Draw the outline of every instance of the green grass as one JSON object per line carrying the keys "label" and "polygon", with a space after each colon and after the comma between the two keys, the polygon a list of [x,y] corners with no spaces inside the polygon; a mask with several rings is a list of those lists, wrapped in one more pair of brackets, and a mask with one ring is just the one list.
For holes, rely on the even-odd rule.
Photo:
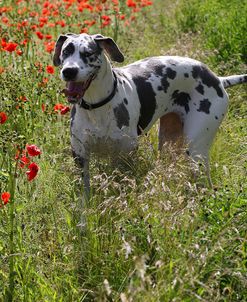
{"label": "green grass", "polygon": [[[40,73],[35,65],[37,58],[45,66],[51,64],[51,55],[41,51],[39,43],[35,40],[20,58],[0,52],[0,65],[8,71],[1,74],[0,111],[6,111],[10,119],[0,127],[0,192],[11,191],[13,199],[10,203],[0,209],[0,301],[191,301],[245,301],[247,297],[246,283],[247,255],[246,231],[247,227],[247,161],[246,86],[242,85],[228,90],[231,99],[229,112],[220,129],[211,151],[211,167],[214,190],[207,188],[205,176],[202,172],[196,181],[191,177],[190,164],[182,155],[175,155],[175,149],[169,146],[161,156],[157,149],[157,124],[147,136],[141,138],[139,151],[114,166],[107,160],[93,159],[91,165],[92,199],[83,212],[88,223],[83,235],[77,227],[80,217],[80,202],[82,191],[80,171],[76,168],[70,155],[69,117],[55,114],[52,107],[57,103],[67,103],[58,91],[63,88],[58,73],[49,76],[44,71]],[[118,44],[125,54],[127,63],[147,56],[165,54],[188,55],[203,60],[220,75],[238,72],[245,73],[246,53],[239,37],[245,37],[244,21],[246,17],[244,1],[233,1],[230,10],[228,1],[166,1],[156,0],[154,5],[139,15],[136,24],[127,29],[120,28],[118,34]],[[15,173],[15,156],[17,148],[23,148],[32,142],[41,148],[43,154],[34,160],[40,165],[39,174],[33,182],[27,182],[24,170],[20,169]],[[228,13],[230,18],[216,18],[213,13],[217,5],[220,15]],[[221,50],[219,41],[228,41],[231,47]],[[114,35],[114,28],[104,28],[104,34]],[[18,37],[16,32],[9,28],[8,33],[12,39]],[[44,76],[49,78],[47,85],[39,85]],[[237,29],[231,35],[230,41],[227,32],[228,28]],[[41,109],[41,104],[46,104],[45,114]],[[21,101],[19,96],[25,96],[28,102]],[[51,32],[55,36],[60,30],[55,29]],[[20,16],[12,12],[17,21]],[[63,31],[71,31],[68,25]],[[192,30],[193,36],[187,35]],[[237,26],[238,19],[242,25]],[[239,5],[242,9],[236,10]]]}
{"label": "green grass", "polygon": [[192,0],[188,1],[182,1],[177,17],[179,26],[182,30],[182,31],[200,33],[204,43],[205,47],[214,50],[214,56],[210,56],[210,61],[215,64],[216,64],[222,61],[232,61],[232,65],[238,65],[241,61],[247,64],[247,38],[245,33],[247,25],[247,20],[246,16],[247,12],[247,5],[245,1],[240,1],[236,0],[232,1],[217,0],[203,1]]}

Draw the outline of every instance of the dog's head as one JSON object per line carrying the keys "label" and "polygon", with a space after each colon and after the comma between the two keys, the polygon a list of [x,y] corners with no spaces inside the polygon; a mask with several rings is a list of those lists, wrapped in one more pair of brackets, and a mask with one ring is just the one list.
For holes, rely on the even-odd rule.
{"label": "dog's head", "polygon": [[103,50],[105,50],[109,56],[111,60],[118,62],[124,62],[124,57],[117,45],[111,38],[105,37],[99,34],[95,35],[79,34],[81,35],[71,34],[64,35],[60,35],[56,43],[53,59],[54,66],[61,66],[61,78],[67,82],[67,87],[64,91],[70,102],[75,102],[82,97],[90,85],[92,81],[97,75],[105,59]]}

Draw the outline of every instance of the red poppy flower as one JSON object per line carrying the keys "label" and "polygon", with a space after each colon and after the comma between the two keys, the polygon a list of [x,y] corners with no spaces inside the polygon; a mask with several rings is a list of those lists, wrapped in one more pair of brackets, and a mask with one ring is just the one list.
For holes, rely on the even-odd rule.
{"label": "red poppy flower", "polygon": [[49,64],[46,68],[47,73],[52,74],[54,74],[54,67],[50,65]]}
{"label": "red poppy flower", "polygon": [[6,51],[11,52],[15,51],[15,50],[18,45],[19,44],[12,42],[8,42],[10,43],[7,43],[5,47],[3,49]]}
{"label": "red poppy flower", "polygon": [[22,51],[18,49],[17,51],[16,49],[16,54],[20,56],[24,53]]}
{"label": "red poppy flower", "polygon": [[80,30],[81,35],[83,33],[88,33],[88,28],[84,27]]}
{"label": "red poppy flower", "polygon": [[9,20],[7,17],[2,17],[2,22],[6,24],[10,21]]}
{"label": "red poppy flower", "polygon": [[30,163],[30,159],[24,155],[19,159],[20,163],[20,168],[23,168]]}
{"label": "red poppy flower", "polygon": [[3,48],[6,47],[7,43],[6,39],[2,38],[1,41],[1,45]]}
{"label": "red poppy flower", "polygon": [[47,35],[49,34],[45,35],[45,39],[48,40],[52,39],[52,35]]}
{"label": "red poppy flower", "polygon": [[20,44],[24,46],[27,45],[28,41],[28,39],[24,39]]}
{"label": "red poppy flower", "polygon": [[54,111],[61,111],[63,109],[64,105],[59,103],[58,102],[55,106],[54,104]]}
{"label": "red poppy flower", "polygon": [[6,205],[10,200],[11,194],[8,192],[3,192],[1,195],[1,199],[4,205]]}
{"label": "red poppy flower", "polygon": [[84,24],[88,26],[89,27],[93,26],[96,22],[95,20],[84,20]]}
{"label": "red poppy flower", "polygon": [[141,5],[142,7],[149,6],[153,5],[153,2],[151,1],[146,0],[142,0],[141,3]]}
{"label": "red poppy flower", "polygon": [[68,106],[62,105],[64,104],[57,103],[54,107],[54,111],[59,112],[59,110],[61,115],[65,115],[66,113],[70,111],[70,107]]}
{"label": "red poppy flower", "polygon": [[126,5],[129,7],[133,7],[134,8],[138,5],[132,0],[127,0],[126,3]]}
{"label": "red poppy flower", "polygon": [[104,15],[100,18],[103,18],[101,19],[105,21],[102,22],[102,27],[108,26],[111,22],[111,20],[110,16]]}
{"label": "red poppy flower", "polygon": [[7,120],[8,118],[5,112],[0,112],[0,124],[4,124]]}
{"label": "red poppy flower", "polygon": [[49,41],[51,42],[47,42],[43,43],[45,44],[45,50],[50,53],[54,50],[55,46],[55,42],[53,41]]}
{"label": "red poppy flower", "polygon": [[32,181],[37,175],[39,170],[39,166],[34,162],[32,162],[28,167],[29,170],[26,173],[28,180],[28,181]]}
{"label": "red poppy flower", "polygon": [[61,110],[61,112],[60,110],[61,115],[65,115],[66,113],[70,111],[70,107],[68,106],[64,106]]}
{"label": "red poppy flower", "polygon": [[121,20],[125,20],[125,15],[123,14],[121,15],[119,15],[119,19]]}
{"label": "red poppy flower", "polygon": [[44,36],[41,32],[37,31],[39,32],[36,32],[37,37],[42,40],[44,37]]}
{"label": "red poppy flower", "polygon": [[32,145],[27,145],[26,149],[28,153],[29,156],[37,156],[41,154],[41,150],[35,145],[34,144]]}

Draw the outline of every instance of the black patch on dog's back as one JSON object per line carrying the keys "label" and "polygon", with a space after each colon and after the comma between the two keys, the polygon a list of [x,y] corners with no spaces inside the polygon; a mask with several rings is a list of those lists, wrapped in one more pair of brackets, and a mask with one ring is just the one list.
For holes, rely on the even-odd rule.
{"label": "black patch on dog's back", "polygon": [[202,65],[201,66],[197,65],[193,67],[192,71],[192,75],[194,79],[198,79],[198,78],[202,80],[202,83],[209,87],[211,87],[215,89],[219,97],[223,97],[223,92],[220,86],[220,81],[206,66]]}
{"label": "black patch on dog's back", "polygon": [[177,90],[175,90],[172,95],[173,104],[175,104],[184,107],[186,113],[188,113],[190,110],[189,106],[189,102],[191,99],[190,95],[188,93],[184,92],[180,92]]}
{"label": "black patch on dog's back", "polygon": [[210,114],[210,110],[209,110],[211,106],[211,101],[210,103],[208,99],[204,99],[200,101],[200,104],[199,109],[196,110],[199,112],[203,112],[207,114]]}
{"label": "black patch on dog's back", "polygon": [[154,66],[158,66],[156,67],[159,68],[157,63],[156,65],[154,61],[148,63],[147,68],[143,68],[141,63],[137,64],[133,64],[125,68],[132,76],[132,80],[134,81],[136,88],[140,104],[140,113],[139,120],[137,126],[137,132],[140,136],[150,123],[154,115],[156,108],[156,95],[151,84],[148,80],[151,78],[154,73]]}
{"label": "black patch on dog's back", "polygon": [[147,82],[144,78],[136,76],[133,79],[134,83],[135,83],[139,99],[141,107],[140,110],[140,115],[138,123],[137,131],[138,135],[142,134],[142,131],[148,126],[152,119],[156,109],[156,100],[155,96],[156,96],[155,92],[153,90],[151,83]]}

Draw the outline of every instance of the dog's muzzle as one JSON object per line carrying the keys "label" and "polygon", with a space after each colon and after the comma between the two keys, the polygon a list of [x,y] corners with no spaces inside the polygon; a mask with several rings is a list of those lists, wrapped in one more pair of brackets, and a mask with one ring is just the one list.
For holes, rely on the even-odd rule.
{"label": "dog's muzzle", "polygon": [[[92,81],[95,77],[95,76],[93,73],[87,80],[83,82],[78,82],[71,80],[66,80],[66,88],[62,90],[62,93],[64,93],[70,103],[78,103],[83,97],[86,91],[89,87]],[[63,71],[63,75],[65,70],[65,74],[66,74],[66,70],[70,69],[74,69],[72,68],[67,68]],[[68,73],[73,74],[74,71],[68,71]],[[73,80],[75,78],[74,76]]]}
{"label": "dog's muzzle", "polygon": [[62,70],[62,74],[65,81],[71,81],[75,80],[76,77],[78,73],[78,68],[66,68]]}

